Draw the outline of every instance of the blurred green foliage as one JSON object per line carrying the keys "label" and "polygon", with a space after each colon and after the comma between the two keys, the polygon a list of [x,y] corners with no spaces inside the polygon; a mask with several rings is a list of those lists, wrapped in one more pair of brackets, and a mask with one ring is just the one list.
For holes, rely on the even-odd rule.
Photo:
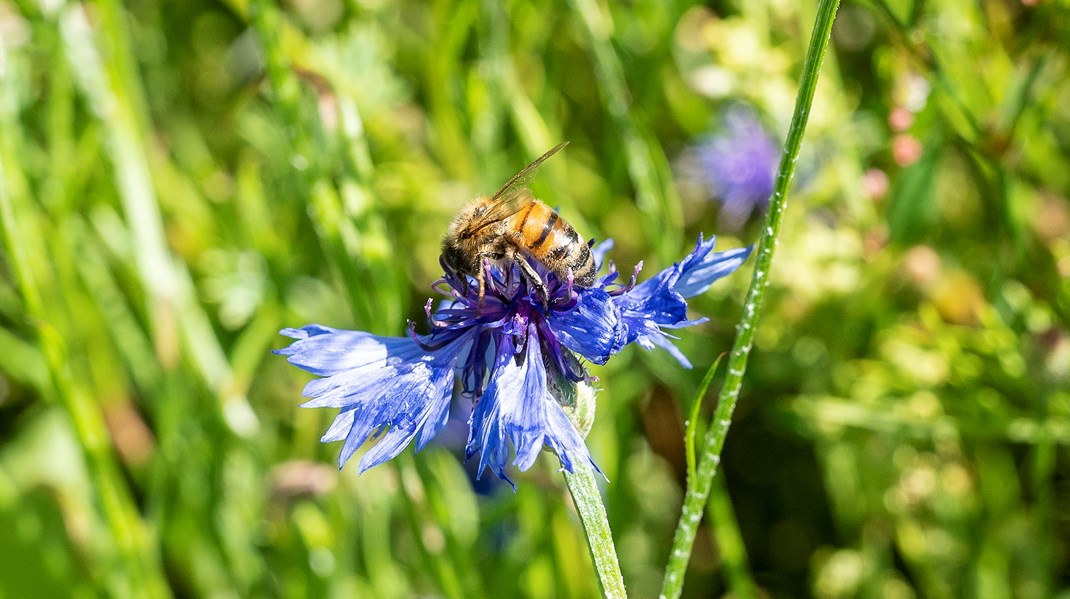
{"label": "blurred green foliage", "polygon": [[[719,234],[724,248],[756,241],[760,218],[737,230],[722,230],[707,192],[682,174],[677,162],[737,102],[752,105],[779,138],[785,133],[813,10],[810,4],[636,0],[401,2],[370,0],[131,1],[0,0],[0,498],[0,596],[477,596],[586,597],[597,592],[581,532],[552,459],[519,477],[519,492],[487,479],[474,483],[462,460],[463,432],[362,475],[333,468],[337,447],[317,443],[332,413],[296,408],[305,376],[268,351],[284,344],[276,330],[312,322],[395,335],[419,316],[437,271],[438,240],[453,212],[562,139],[573,145],[545,166],[533,187],[584,234],[618,241],[612,258],[625,271],[642,258],[649,273],[683,254],[700,231]],[[1069,597],[1070,581],[1070,3],[1050,1],[865,1],[843,4],[815,105],[758,340],[722,465],[730,506],[716,493],[689,572],[686,596],[722,596],[747,562],[731,539],[737,525],[756,585],[773,597]],[[610,481],[604,491],[626,582],[636,598],[657,594],[686,475],[682,417],[705,368],[684,372],[666,355],[630,350],[602,368],[600,414],[588,442]],[[729,348],[746,276],[722,281],[692,306],[714,322],[682,334],[681,349],[700,366]]]}

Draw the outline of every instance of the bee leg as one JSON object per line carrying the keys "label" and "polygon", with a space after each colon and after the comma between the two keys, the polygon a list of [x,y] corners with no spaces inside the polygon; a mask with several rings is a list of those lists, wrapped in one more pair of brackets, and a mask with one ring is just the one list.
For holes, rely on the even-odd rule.
{"label": "bee leg", "polygon": [[486,278],[490,264],[505,257],[505,255],[499,252],[489,251],[484,251],[478,254],[478,267],[474,273],[478,283],[478,293],[477,312],[481,311],[483,306],[486,287]]}
{"label": "bee leg", "polygon": [[536,289],[542,300],[543,308],[548,307],[548,295],[544,284],[536,270],[531,265],[520,253],[514,253],[513,258],[520,268],[523,274]]}
{"label": "bee leg", "polygon": [[479,259],[479,267],[476,272],[476,277],[478,284],[478,290],[477,313],[481,312],[485,293],[485,269],[486,267],[484,259]]}

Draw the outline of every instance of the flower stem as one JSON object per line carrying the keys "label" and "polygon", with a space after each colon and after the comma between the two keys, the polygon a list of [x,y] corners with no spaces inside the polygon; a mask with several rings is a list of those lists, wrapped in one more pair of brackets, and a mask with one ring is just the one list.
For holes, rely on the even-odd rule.
{"label": "flower stem", "polygon": [[730,356],[725,380],[716,409],[704,439],[696,476],[689,481],[682,512],[674,538],[661,593],[662,598],[679,598],[696,533],[708,498],[735,407],[737,403],[749,353],[753,345],[755,328],[768,284],[769,274],[786,204],[787,191],[794,173],[796,162],[808,119],[820,70],[840,0],[820,0],[804,65],[794,113],[781,159],[751,282],[746,299],[743,316],[737,326],[737,335]]}
{"label": "flower stem", "polygon": [[595,473],[588,464],[577,461],[573,464],[573,472],[563,471],[567,485],[581,519],[593,561],[604,596],[608,598],[625,598],[626,594],[605,509],[595,481]]}

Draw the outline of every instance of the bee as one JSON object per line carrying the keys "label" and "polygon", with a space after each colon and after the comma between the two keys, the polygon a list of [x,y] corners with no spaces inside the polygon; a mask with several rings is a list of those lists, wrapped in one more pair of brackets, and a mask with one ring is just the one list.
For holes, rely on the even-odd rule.
{"label": "bee", "polygon": [[442,256],[446,264],[457,272],[474,276],[478,283],[478,297],[481,304],[485,289],[484,261],[515,262],[543,299],[544,306],[548,301],[545,285],[528,259],[533,259],[565,281],[571,275],[574,285],[589,287],[594,283],[596,270],[588,244],[583,241],[575,229],[546,204],[536,199],[526,187],[542,163],[569,143],[563,142],[548,151],[513,177],[490,198],[478,198],[463,208],[452,221],[442,243]]}

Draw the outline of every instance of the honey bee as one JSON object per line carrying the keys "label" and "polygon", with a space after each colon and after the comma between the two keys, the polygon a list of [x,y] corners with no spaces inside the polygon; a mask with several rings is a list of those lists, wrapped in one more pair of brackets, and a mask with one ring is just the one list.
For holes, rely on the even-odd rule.
{"label": "honey bee", "polygon": [[545,285],[527,258],[533,259],[565,281],[571,275],[575,285],[590,286],[594,283],[596,271],[594,261],[587,243],[582,240],[575,229],[546,204],[536,199],[526,187],[542,163],[569,143],[563,142],[548,151],[513,177],[490,198],[478,198],[463,208],[451,223],[442,243],[442,256],[446,264],[457,272],[474,276],[479,284],[478,295],[481,304],[485,289],[484,261],[515,262],[543,299],[544,306],[548,301]]}

